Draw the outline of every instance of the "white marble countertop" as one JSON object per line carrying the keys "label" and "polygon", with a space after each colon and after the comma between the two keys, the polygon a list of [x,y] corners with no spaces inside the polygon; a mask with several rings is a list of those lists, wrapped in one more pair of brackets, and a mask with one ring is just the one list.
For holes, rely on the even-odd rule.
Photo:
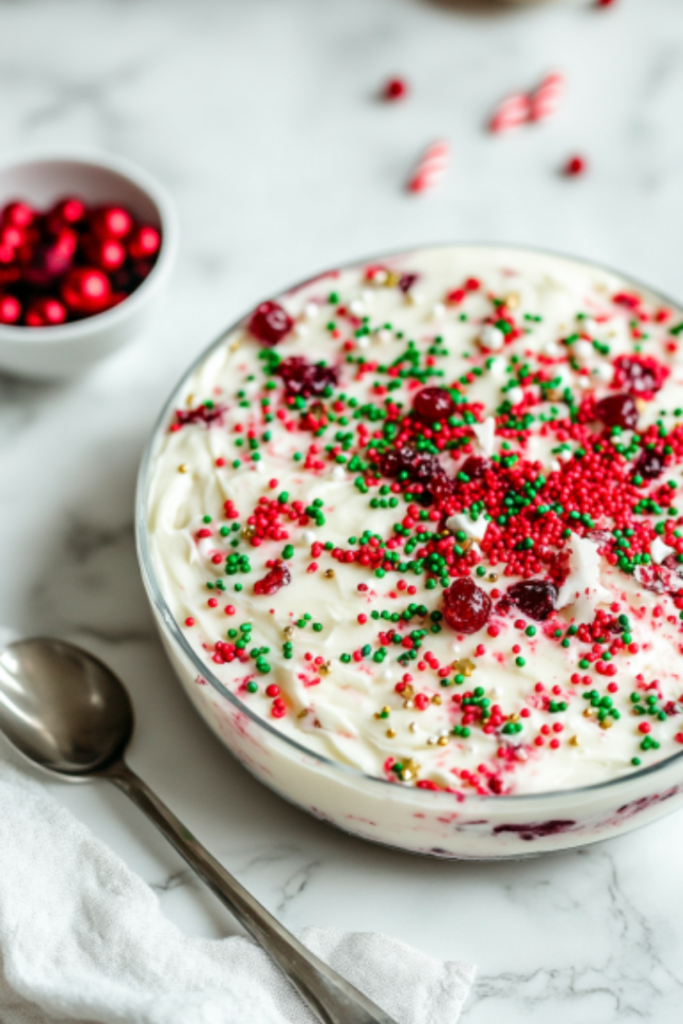
{"label": "white marble countertop", "polygon": [[[136,566],[133,539],[133,490],[141,450],[159,406],[185,366],[219,329],[261,298],[313,271],[358,256],[430,241],[483,240],[536,244],[607,261],[683,299],[681,248],[683,139],[679,124],[683,83],[683,7],[679,0],[618,0],[611,9],[595,10],[591,0],[511,11],[446,0],[192,0],[61,0],[0,3],[0,125],[4,150],[82,144],[115,150],[145,165],[168,183],[181,213],[182,253],[161,324],[143,342],[71,386],[36,385],[0,377],[0,517],[3,533],[0,624],[12,631],[63,635],[90,647],[115,667],[131,687],[140,721],[130,761],[242,880],[291,927],[312,924],[387,931],[435,955],[476,961],[480,972],[463,1017],[467,1024],[560,1024],[679,1020],[683,980],[681,885],[682,814],[609,844],[548,859],[498,865],[431,862],[376,848],[337,833],[286,805],[249,778],[200,722],[175,681],[155,635]],[[55,785],[50,788],[157,890],[167,913],[188,933],[221,936],[235,925],[134,808],[112,789]],[[496,100],[556,69],[568,76],[567,102],[554,120],[503,139],[488,136],[481,127]],[[453,172],[438,192],[411,198],[401,188],[418,150],[438,136],[453,144]],[[411,101],[389,107],[376,101],[377,89],[389,73],[404,74],[414,86]],[[558,170],[574,152],[586,155],[590,173],[569,181]]]}

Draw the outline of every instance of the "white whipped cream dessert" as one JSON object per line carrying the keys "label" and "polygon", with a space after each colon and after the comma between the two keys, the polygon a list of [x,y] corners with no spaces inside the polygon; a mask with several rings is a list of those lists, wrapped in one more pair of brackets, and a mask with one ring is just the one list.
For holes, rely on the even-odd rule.
{"label": "white whipped cream dessert", "polygon": [[215,348],[184,386],[152,461],[147,497],[147,527],[157,579],[173,616],[212,671],[247,707],[309,750],[400,786],[446,790],[460,796],[549,792],[594,784],[636,772],[683,749],[683,497],[683,361],[679,361],[680,311],[664,308],[647,292],[634,292],[616,275],[537,253],[445,248],[420,251],[326,275],[259,308]]}

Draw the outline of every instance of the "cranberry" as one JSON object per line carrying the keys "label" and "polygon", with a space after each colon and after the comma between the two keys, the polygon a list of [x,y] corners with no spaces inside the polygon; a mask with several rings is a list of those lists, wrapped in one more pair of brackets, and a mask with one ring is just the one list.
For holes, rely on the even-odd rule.
{"label": "cranberry", "polygon": [[267,301],[260,304],[253,313],[248,324],[248,329],[257,340],[266,345],[272,346],[278,344],[291,330],[293,326],[293,320],[279,304],[271,301]]}
{"label": "cranberry", "polygon": [[492,604],[490,597],[482,589],[478,587],[470,577],[458,578],[443,594],[443,612],[445,620],[451,628],[458,632],[468,634],[474,633],[483,628],[490,616]]}
{"label": "cranberry", "polygon": [[406,96],[408,89],[406,81],[400,78],[391,78],[385,85],[383,93],[385,99],[392,101],[401,99]]}
{"label": "cranberry", "polygon": [[141,225],[135,228],[128,242],[129,252],[133,260],[144,260],[155,256],[160,248],[161,238],[159,231],[154,227],[150,225]]}
{"label": "cranberry", "polygon": [[2,211],[2,222],[20,228],[25,228],[32,224],[36,217],[35,211],[25,203],[18,201],[7,204]]}
{"label": "cranberry", "polygon": [[292,396],[308,397],[323,395],[327,388],[336,385],[338,378],[337,372],[334,368],[318,364],[309,363],[303,356],[291,356],[281,362],[275,372],[284,381],[286,393]]}
{"label": "cranberry", "polygon": [[461,466],[460,471],[468,476],[470,480],[475,480],[483,477],[488,467],[489,463],[485,458],[478,456],[469,456]]}
{"label": "cranberry", "polygon": [[34,300],[26,310],[24,322],[28,327],[42,327],[59,325],[66,320],[67,312],[63,304],[58,299],[47,297]]}
{"label": "cranberry", "polygon": [[74,197],[70,197],[57,202],[48,213],[46,217],[46,224],[50,232],[58,233],[64,226],[73,227],[79,225],[83,222],[86,212],[85,204],[79,199]]}
{"label": "cranberry", "polygon": [[670,371],[653,357],[645,356],[620,356],[615,362],[615,381],[617,385],[626,387],[631,393],[645,397],[650,397],[661,388]]}
{"label": "cranberry", "polygon": [[21,315],[21,305],[15,297],[10,295],[5,295],[0,298],[0,323],[7,324],[16,324]]}
{"label": "cranberry", "polygon": [[124,207],[114,206],[104,206],[94,211],[91,217],[90,222],[93,231],[102,237],[121,239],[126,238],[131,232],[133,225],[132,215]]}
{"label": "cranberry", "polygon": [[111,286],[108,278],[99,270],[87,267],[74,268],[67,276],[62,285],[62,298],[69,309],[77,315],[87,316],[97,313],[105,309],[109,304],[111,296]]}
{"label": "cranberry", "polygon": [[456,407],[455,403],[449,391],[445,389],[431,386],[423,389],[417,393],[413,401],[413,410],[424,422],[431,423],[445,419],[453,413]]}
{"label": "cranberry", "polygon": [[126,258],[126,251],[123,245],[117,238],[101,238],[97,236],[92,236],[85,243],[84,250],[86,257],[90,263],[107,273],[115,271],[122,267]]}
{"label": "cranberry", "polygon": [[45,288],[55,283],[56,279],[63,276],[70,268],[72,264],[74,248],[70,251],[70,247],[66,240],[63,244],[59,242],[41,244],[32,252],[30,262],[24,272],[24,280],[35,287]]}
{"label": "cranberry", "polygon": [[662,455],[653,450],[645,449],[641,454],[635,464],[635,473],[648,480],[656,479],[664,471],[664,463]]}
{"label": "cranberry", "polygon": [[[444,470],[436,456],[427,453],[418,451],[411,446],[407,445],[400,449],[393,449],[383,453],[378,459],[382,472],[387,476],[396,476],[403,472],[408,472],[408,478],[411,482],[427,485],[435,478],[445,476]],[[452,485],[449,480],[450,488],[452,492]]]}
{"label": "cranberry", "polygon": [[176,423],[181,425],[201,423],[208,425],[218,420],[221,420],[225,409],[221,406],[215,406],[202,404],[190,409],[176,410],[175,415],[176,419]]}
{"label": "cranberry", "polygon": [[607,427],[618,426],[622,428],[635,429],[638,421],[638,411],[633,397],[629,394],[618,393],[607,397],[598,402],[595,407],[597,416]]}
{"label": "cranberry", "polygon": [[586,163],[585,158],[578,156],[573,156],[565,163],[565,174],[570,177],[582,175],[586,169]]}
{"label": "cranberry", "polygon": [[448,476],[443,469],[440,468],[440,472],[435,473],[426,483],[427,490],[438,504],[442,504],[453,495],[455,489],[453,481]]}
{"label": "cranberry", "polygon": [[558,593],[556,586],[548,580],[532,579],[521,581],[509,587],[506,593],[507,600],[513,604],[523,613],[536,621],[545,621],[554,611]]}
{"label": "cranberry", "polygon": [[264,578],[254,583],[254,593],[260,595],[271,595],[277,593],[282,587],[291,583],[291,575],[289,570],[285,564],[278,564],[269,571]]}

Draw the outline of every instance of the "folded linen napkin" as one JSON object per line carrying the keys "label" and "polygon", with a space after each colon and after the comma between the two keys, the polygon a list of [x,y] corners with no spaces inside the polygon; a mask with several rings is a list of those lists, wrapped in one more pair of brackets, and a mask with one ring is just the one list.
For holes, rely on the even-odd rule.
{"label": "folded linen napkin", "polygon": [[[219,940],[188,938],[162,914],[155,894],[122,861],[25,773],[0,761],[0,1020],[5,1024],[73,1024],[77,1021],[110,1024],[313,1024],[313,1016],[265,953],[249,940],[238,936]],[[439,961],[384,935],[308,929],[299,935],[306,945],[396,1018],[398,1024],[455,1024],[473,978],[475,968],[465,963]]]}

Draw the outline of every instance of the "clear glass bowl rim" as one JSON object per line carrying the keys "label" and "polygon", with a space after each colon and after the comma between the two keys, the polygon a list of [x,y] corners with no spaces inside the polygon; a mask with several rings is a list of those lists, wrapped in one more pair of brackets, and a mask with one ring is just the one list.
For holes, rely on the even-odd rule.
{"label": "clear glass bowl rim", "polygon": [[[297,753],[325,765],[330,769],[367,783],[396,790],[396,783],[366,773],[315,751],[284,734],[255,712],[224,686],[187,640],[166,601],[156,577],[147,533],[146,504],[148,478],[158,439],[174,408],[177,395],[194,372],[224,341],[227,336],[245,324],[252,309],[220,333],[193,361],[172,390],[154,424],[143,454],[138,474],[135,501],[135,528],[137,555],[143,581],[149,598],[154,605],[167,632],[202,678],[237,710],[254,724]],[[277,294],[283,296],[295,293],[308,284],[338,271],[400,258],[428,250],[453,249],[492,251],[513,255],[517,253],[543,256],[617,275],[629,287],[646,292],[666,306],[681,310],[681,304],[665,295],[657,289],[604,264],[540,247],[501,243],[442,243],[416,246],[366,258],[356,259],[310,276]],[[469,806],[479,801],[493,806],[510,807],[550,799],[569,802],[573,799],[607,791],[615,794],[637,781],[652,778],[678,762],[683,763],[683,749],[679,753],[625,775],[587,786],[509,795],[468,795]],[[438,799],[452,809],[453,796],[449,793],[410,787],[410,794],[422,794],[431,799]]]}

